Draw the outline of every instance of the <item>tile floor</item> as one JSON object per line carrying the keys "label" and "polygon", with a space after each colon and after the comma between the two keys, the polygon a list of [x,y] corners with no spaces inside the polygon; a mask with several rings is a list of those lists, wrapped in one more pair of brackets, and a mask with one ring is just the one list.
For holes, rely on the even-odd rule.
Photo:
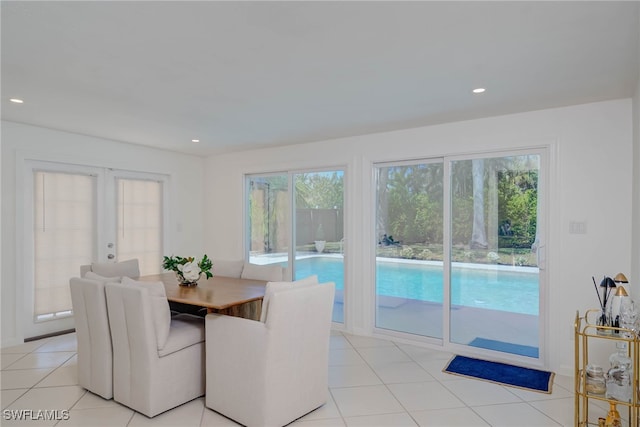
{"label": "tile floor", "polygon": [[[333,331],[331,338],[329,372],[329,400],[327,404],[290,425],[302,426],[573,426],[573,378],[556,376],[552,395],[525,391],[475,380],[466,379],[440,372],[452,354],[381,339],[355,336]],[[233,426],[238,425],[204,406],[204,398],[200,398],[150,419],[111,400],[107,401],[77,386],[76,363],[76,338],[74,333],[2,349],[0,374],[2,415],[0,425],[113,426],[195,426]],[[5,409],[69,409],[69,420],[32,422],[7,420]]]}

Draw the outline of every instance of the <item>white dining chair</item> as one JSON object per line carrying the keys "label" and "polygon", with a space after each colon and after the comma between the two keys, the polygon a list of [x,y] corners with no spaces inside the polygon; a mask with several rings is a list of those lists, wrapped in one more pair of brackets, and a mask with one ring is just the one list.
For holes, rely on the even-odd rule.
{"label": "white dining chair", "polygon": [[241,259],[237,260],[229,260],[213,259],[212,262],[213,263],[212,272],[215,276],[220,276],[237,278],[241,277],[244,265],[244,260]]}
{"label": "white dining chair", "polygon": [[265,322],[254,321],[243,318],[212,314],[206,316],[206,341],[207,349],[205,406],[246,426],[283,426],[325,404],[328,393],[328,356],[333,302],[335,287],[334,283],[295,285],[270,293],[266,304],[267,312]]}
{"label": "white dining chair", "polygon": [[105,282],[83,278],[70,278],[71,299],[77,339],[77,358],[78,384],[84,388],[106,399],[111,399],[113,395],[113,356],[111,334],[108,318],[105,291]]}
{"label": "white dining chair", "polygon": [[284,281],[284,268],[277,264],[259,265],[250,263],[245,260],[240,278],[247,279],[270,281]]}
{"label": "white dining chair", "polygon": [[152,417],[203,395],[205,390],[205,366],[204,319],[188,315],[170,316],[169,307],[162,282],[137,282],[124,277],[123,284],[109,283],[105,285],[109,318],[113,344],[113,378],[114,400],[149,417]]}
{"label": "white dining chair", "polygon": [[107,277],[125,277],[136,278],[140,276],[139,262],[138,259],[125,260],[127,261],[115,262],[93,263],[89,265],[80,265],[80,276],[84,278],[87,272],[92,272],[100,276]]}

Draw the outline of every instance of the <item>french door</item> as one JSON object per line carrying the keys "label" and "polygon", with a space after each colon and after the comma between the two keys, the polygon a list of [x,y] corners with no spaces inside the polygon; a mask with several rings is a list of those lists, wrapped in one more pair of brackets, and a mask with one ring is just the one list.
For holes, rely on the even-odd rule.
{"label": "french door", "polygon": [[69,290],[69,278],[79,276],[80,265],[96,262],[113,262],[134,258],[139,258],[141,274],[160,273],[165,231],[167,176],[39,161],[27,161],[24,174],[24,256],[20,258],[24,287],[24,336],[28,338],[72,328],[74,323]]}
{"label": "french door", "polygon": [[544,314],[544,274],[539,251],[544,240],[543,202],[545,150],[528,150],[507,153],[453,157],[376,165],[376,307],[375,327],[380,331],[417,335],[440,342],[447,348],[457,352],[482,353],[500,352],[507,357],[541,359],[542,353]]}

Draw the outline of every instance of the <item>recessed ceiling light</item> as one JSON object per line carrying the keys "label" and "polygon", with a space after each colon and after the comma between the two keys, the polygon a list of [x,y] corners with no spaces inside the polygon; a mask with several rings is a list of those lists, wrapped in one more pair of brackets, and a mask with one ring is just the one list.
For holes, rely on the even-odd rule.
{"label": "recessed ceiling light", "polygon": [[21,99],[16,98],[12,98],[11,97],[10,102],[15,103],[21,104],[25,102]]}
{"label": "recessed ceiling light", "polygon": [[486,89],[484,88],[476,88],[472,90],[473,93],[478,94],[485,92]]}
{"label": "recessed ceiling light", "polygon": [[198,139],[192,139],[191,141],[195,143],[197,143],[201,141]]}

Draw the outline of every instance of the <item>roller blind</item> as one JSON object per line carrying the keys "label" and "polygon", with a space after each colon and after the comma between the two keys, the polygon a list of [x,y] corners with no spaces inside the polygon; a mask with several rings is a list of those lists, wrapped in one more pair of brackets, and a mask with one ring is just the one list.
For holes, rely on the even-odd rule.
{"label": "roller blind", "polygon": [[69,287],[69,278],[79,274],[79,265],[91,263],[95,242],[96,216],[96,193],[97,177],[88,175],[56,172],[34,171],[34,284],[34,314],[37,321],[49,318],[71,314],[71,301]]}
{"label": "roller blind", "polygon": [[139,260],[141,275],[161,273],[163,250],[162,234],[163,220],[162,214],[163,202],[162,196],[163,192],[163,182],[126,178],[117,178],[117,223],[116,254],[119,261],[135,258]]}

